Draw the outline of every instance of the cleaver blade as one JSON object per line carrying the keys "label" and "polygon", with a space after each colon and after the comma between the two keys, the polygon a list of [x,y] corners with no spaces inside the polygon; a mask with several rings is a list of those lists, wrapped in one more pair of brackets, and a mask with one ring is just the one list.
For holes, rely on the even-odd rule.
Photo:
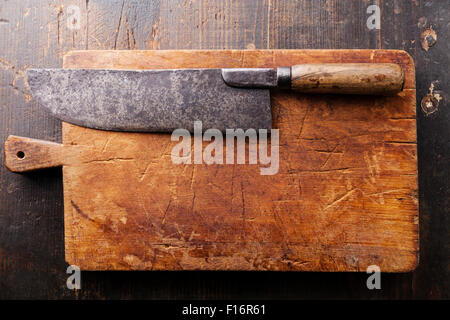
{"label": "cleaver blade", "polygon": [[329,63],[327,64],[301,64],[288,67],[266,68],[185,69],[151,70],[52,69],[27,69],[27,78],[33,97],[57,117],[64,121],[89,128],[118,131],[157,132],[171,132],[179,128],[194,132],[194,121],[201,121],[203,130],[214,128],[223,132],[227,129],[271,129],[272,123],[269,89],[277,87],[304,93],[329,94],[356,94],[383,95],[396,94],[403,90],[404,74],[400,65],[384,63]]}
{"label": "cleaver blade", "polygon": [[[193,132],[195,121],[202,121],[202,130],[214,128],[224,132],[227,128],[256,129],[271,129],[272,123],[269,86],[257,88],[234,87],[226,84],[222,75],[222,69],[182,69],[160,70],[110,70],[88,69],[27,69],[27,81],[33,96],[37,101],[59,119],[80,126],[103,130],[145,132],[171,132],[179,128]],[[275,69],[260,69],[259,76],[270,75],[272,83],[276,80]]]}

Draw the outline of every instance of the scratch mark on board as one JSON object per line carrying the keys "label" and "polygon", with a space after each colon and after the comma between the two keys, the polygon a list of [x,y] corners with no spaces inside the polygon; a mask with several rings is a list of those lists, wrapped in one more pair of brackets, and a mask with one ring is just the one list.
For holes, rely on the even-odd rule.
{"label": "scratch mark on board", "polygon": [[326,210],[336,205],[344,200],[354,193],[357,189],[357,187],[346,192],[344,195],[340,196],[327,205],[324,209],[325,210]]}
{"label": "scratch mark on board", "polygon": [[77,213],[84,218],[90,221],[94,222],[95,220],[91,218],[80,209],[73,201],[74,200],[71,200],[71,204]]}

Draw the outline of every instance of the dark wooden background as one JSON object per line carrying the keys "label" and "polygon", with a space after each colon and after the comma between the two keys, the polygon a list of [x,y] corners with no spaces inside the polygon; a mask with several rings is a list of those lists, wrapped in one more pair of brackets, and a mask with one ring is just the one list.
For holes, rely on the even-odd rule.
{"label": "dark wooden background", "polygon": [[[450,2],[446,0],[427,1],[375,0],[334,0],[300,1],[284,0],[162,1],[114,0],[0,0],[0,194],[0,299],[69,298],[236,299],[355,298],[384,299],[399,298],[449,298],[449,290],[450,138],[450,111],[448,103],[449,33]],[[61,142],[61,123],[52,117],[33,101],[24,84],[24,71],[30,67],[61,67],[63,54],[72,49],[241,49],[246,48],[365,48],[404,49],[412,55],[416,64],[420,215],[420,264],[415,272],[403,274],[382,274],[382,290],[367,290],[366,284],[367,275],[354,273],[202,272],[82,272],[82,290],[76,292],[66,289],[66,264],[64,256],[63,206],[61,170],[56,169],[25,175],[12,174],[3,165],[3,143],[10,134]],[[366,10],[373,3],[381,7],[381,30],[369,30],[365,24],[369,15]],[[74,31],[67,23],[69,5],[77,5],[80,10],[79,29]],[[435,110],[422,110],[421,101],[429,92],[431,86],[436,95]]]}

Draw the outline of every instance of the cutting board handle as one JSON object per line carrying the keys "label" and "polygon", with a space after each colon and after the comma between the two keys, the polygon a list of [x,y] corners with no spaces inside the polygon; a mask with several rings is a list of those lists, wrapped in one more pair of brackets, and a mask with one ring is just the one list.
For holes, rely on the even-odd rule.
{"label": "cutting board handle", "polygon": [[388,63],[327,63],[325,64],[301,64],[292,66],[291,71],[291,88],[296,91],[311,93],[354,94],[361,94],[380,95],[393,94],[402,91],[404,83],[404,74],[401,66],[396,64]]}
{"label": "cutting board handle", "polygon": [[14,172],[25,172],[40,169],[61,166],[63,163],[63,155],[64,145],[47,141],[11,135],[10,135],[5,143],[5,164],[8,169]]}

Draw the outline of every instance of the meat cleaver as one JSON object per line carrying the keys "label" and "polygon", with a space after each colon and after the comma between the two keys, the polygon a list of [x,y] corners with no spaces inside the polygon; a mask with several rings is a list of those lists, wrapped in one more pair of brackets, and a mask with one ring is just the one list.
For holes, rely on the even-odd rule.
{"label": "meat cleaver", "polygon": [[213,128],[223,131],[227,129],[271,129],[272,123],[270,100],[270,89],[279,88],[305,93],[338,94],[370,94],[377,95],[394,94],[402,90],[404,79],[402,68],[397,64],[375,63],[346,63],[342,64],[302,64],[289,67],[267,68],[197,69],[139,70],[63,69],[27,69],[27,80],[34,98],[55,116],[64,121],[89,128],[118,131],[153,132],[171,132],[176,129],[181,128],[193,131],[195,121],[202,121],[203,130]]}

